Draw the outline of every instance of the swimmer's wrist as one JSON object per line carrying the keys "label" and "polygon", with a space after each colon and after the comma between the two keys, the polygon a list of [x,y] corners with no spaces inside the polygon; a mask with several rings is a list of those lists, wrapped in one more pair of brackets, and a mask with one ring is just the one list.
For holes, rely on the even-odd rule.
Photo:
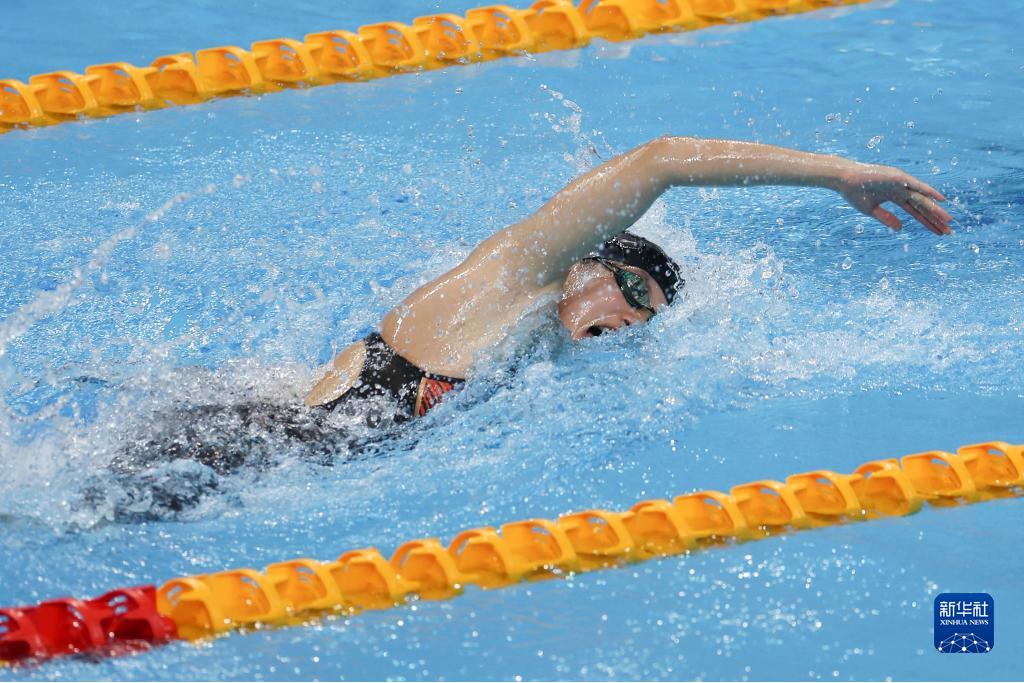
{"label": "swimmer's wrist", "polygon": [[845,184],[845,180],[853,169],[859,166],[863,166],[863,164],[841,157],[835,156],[829,156],[827,167],[823,169],[819,182],[820,187],[834,191],[841,192]]}

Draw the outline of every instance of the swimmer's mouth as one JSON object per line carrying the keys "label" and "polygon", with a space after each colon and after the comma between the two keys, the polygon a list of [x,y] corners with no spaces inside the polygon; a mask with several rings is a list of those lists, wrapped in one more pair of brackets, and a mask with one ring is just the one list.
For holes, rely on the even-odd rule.
{"label": "swimmer's mouth", "polygon": [[597,337],[601,335],[606,331],[604,328],[594,325],[587,328],[587,337]]}

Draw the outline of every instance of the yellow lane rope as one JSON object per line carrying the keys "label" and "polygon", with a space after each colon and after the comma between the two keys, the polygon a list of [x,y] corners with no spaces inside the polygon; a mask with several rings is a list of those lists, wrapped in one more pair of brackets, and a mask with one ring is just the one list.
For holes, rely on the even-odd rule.
{"label": "yellow lane rope", "polygon": [[683,494],[672,500],[644,500],[621,512],[595,509],[565,514],[556,520],[530,519],[460,532],[446,547],[433,537],[402,543],[387,560],[375,547],[353,550],[328,563],[305,558],[271,564],[262,571],[239,569],[174,579],[161,586],[121,587],[94,599],[59,598],[32,606],[0,608],[0,665],[86,652],[99,656],[121,653],[178,639],[197,640],[239,630],[304,623],[331,614],[351,615],[363,610],[393,608],[410,599],[439,600],[455,597],[471,584],[490,589],[527,581],[553,578],[691,552],[713,545],[753,540],[799,530],[885,516],[915,514],[925,503],[943,506],[1022,496],[1024,485],[1024,446],[993,441],[961,447],[956,454],[933,451],[867,462],[848,475],[819,469],[787,477],[785,481],[761,480],[735,486],[729,492],[705,491]]}
{"label": "yellow lane rope", "polygon": [[83,74],[64,70],[30,76],[28,83],[15,79],[0,79],[0,134],[10,130],[201,102],[220,97],[261,94],[280,90],[366,80],[512,56],[586,46],[595,36],[614,41],[630,40],[651,33],[693,30],[717,24],[751,21],[775,15],[799,13],[830,6],[858,4],[869,0],[582,0],[577,8],[570,0],[537,0],[529,9],[516,9],[502,4],[471,9],[463,16],[446,12],[418,17],[410,25],[392,21],[361,26],[357,31],[331,30],[308,34],[302,42],[284,37],[254,42],[249,50],[232,45],[161,56],[144,68],[124,61],[88,66]]}
{"label": "yellow lane rope", "polygon": [[956,454],[933,451],[867,462],[848,475],[820,469],[791,476],[784,481],[760,480],[733,487],[729,492],[703,491],[678,496],[673,500],[645,500],[622,512],[593,509],[563,515],[556,520],[531,519],[462,531],[446,547],[434,538],[412,540],[399,546],[388,560],[375,548],[352,550],[327,563],[304,558],[269,565],[264,571],[237,569],[170,580],[157,590],[157,611],[177,624],[178,637],[192,640],[259,625],[289,625],[332,613],[352,614],[365,609],[382,609],[401,605],[411,594],[427,600],[454,598],[469,584],[493,589],[528,580],[551,578],[688,552],[725,541],[748,541],[791,531],[877,517],[917,513],[924,502],[942,506],[1021,496],[1024,485],[1024,446],[995,441],[961,447]]}

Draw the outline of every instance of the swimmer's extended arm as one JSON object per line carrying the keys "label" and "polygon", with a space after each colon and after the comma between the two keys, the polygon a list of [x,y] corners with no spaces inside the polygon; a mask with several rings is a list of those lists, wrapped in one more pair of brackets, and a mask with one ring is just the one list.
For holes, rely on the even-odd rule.
{"label": "swimmer's extended arm", "polygon": [[604,163],[569,184],[530,217],[498,232],[481,243],[463,263],[418,289],[385,317],[380,331],[389,344],[408,359],[433,372],[456,375],[469,365],[468,357],[501,336],[496,329],[509,324],[509,311],[522,310],[537,293],[560,284],[571,265],[600,243],[634,224],[667,189],[676,186],[802,185],[829,188],[841,193],[854,207],[896,230],[902,227],[898,219],[879,205],[889,201],[899,204],[935,233],[948,233],[950,216],[934,202],[943,200],[942,195],[928,185],[895,168],[858,163],[838,157],[808,153],[758,143],[665,136],[649,142]]}
{"label": "swimmer's extended arm", "polygon": [[881,203],[892,202],[898,204],[927,228],[937,234],[948,234],[951,216],[935,203],[945,199],[938,191],[922,181],[896,168],[856,162],[842,157],[809,153],[751,142],[670,137],[651,142],[655,164],[662,167],[670,185],[736,186],[741,185],[792,185],[822,187],[837,191],[862,213],[873,216],[888,227],[897,230],[903,226],[898,218],[881,207]]}
{"label": "swimmer's extended arm", "polygon": [[568,185],[529,218],[498,233],[481,245],[481,249],[502,251],[507,257],[518,260],[542,280],[561,278],[570,265],[600,243],[634,224],[660,195],[673,186],[724,186],[791,185],[822,187],[840,192],[857,210],[874,217],[894,230],[903,227],[898,218],[879,206],[887,201],[899,204],[926,227],[939,235],[949,232],[950,215],[935,203],[945,199],[933,188],[899,169],[855,162],[841,157],[803,152],[759,143],[682,137],[661,137],[604,163]]}

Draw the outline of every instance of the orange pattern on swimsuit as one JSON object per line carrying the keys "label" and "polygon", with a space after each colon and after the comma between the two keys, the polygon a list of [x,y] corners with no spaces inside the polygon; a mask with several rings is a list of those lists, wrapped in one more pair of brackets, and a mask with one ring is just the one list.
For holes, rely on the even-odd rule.
{"label": "orange pattern on swimsuit", "polygon": [[439,403],[443,395],[451,391],[455,388],[454,384],[450,382],[434,379],[427,377],[423,377],[420,382],[417,394],[415,409],[416,416],[423,416],[429,410]]}

